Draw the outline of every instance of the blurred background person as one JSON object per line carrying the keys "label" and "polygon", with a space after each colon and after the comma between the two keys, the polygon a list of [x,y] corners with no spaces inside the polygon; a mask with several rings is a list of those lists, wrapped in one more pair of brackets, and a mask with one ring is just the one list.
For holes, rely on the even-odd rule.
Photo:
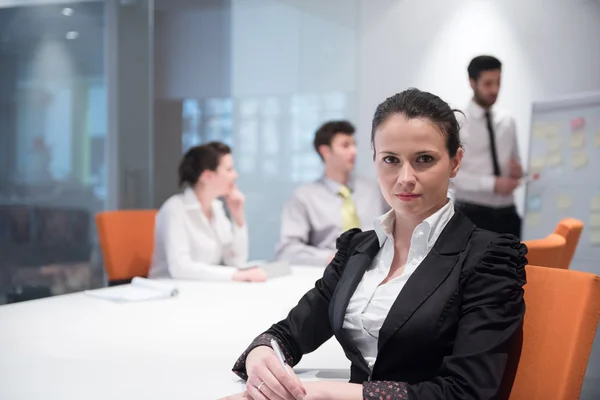
{"label": "blurred background person", "polygon": [[[216,281],[265,281],[267,277],[261,269],[253,268],[240,270],[248,261],[248,235],[244,212],[244,197],[235,184],[238,176],[234,166],[230,147],[217,141],[190,148],[179,164],[179,183],[186,186],[183,193],[174,195],[165,202],[158,212],[156,219],[154,252],[149,277],[154,278],[193,279]],[[223,204],[218,197],[223,197],[231,216],[231,221],[226,215]]]}
{"label": "blurred background person", "polygon": [[278,259],[286,260],[294,264],[309,265],[325,265],[334,257],[336,239],[344,232],[353,228],[371,229],[373,220],[388,210],[376,182],[353,175],[356,156],[355,128],[350,122],[343,120],[326,122],[317,130],[314,140],[314,147],[324,163],[324,175],[317,181],[303,185],[295,191],[285,206],[282,214],[281,229],[281,238],[276,250]]}
{"label": "blurred background person", "polygon": [[454,193],[457,204],[468,217],[480,228],[500,233],[510,233],[520,238],[521,233],[521,218],[517,213],[513,192],[520,185],[523,174],[519,153],[515,119],[509,113],[494,106],[497,100],[500,88],[502,63],[496,58],[491,56],[478,56],[471,61],[468,67],[470,85],[473,91],[473,97],[466,110],[466,121],[461,129],[461,138],[465,145],[465,153],[461,170],[454,182]]}

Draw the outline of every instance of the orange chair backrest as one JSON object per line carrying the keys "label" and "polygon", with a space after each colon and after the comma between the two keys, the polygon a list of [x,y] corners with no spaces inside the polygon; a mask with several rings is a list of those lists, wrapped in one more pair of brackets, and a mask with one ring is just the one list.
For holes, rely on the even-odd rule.
{"label": "orange chair backrest", "polygon": [[552,233],[545,238],[526,241],[524,243],[528,248],[527,258],[529,265],[534,265],[555,268],[561,268],[562,255],[565,249],[566,241],[564,237],[555,233]]}
{"label": "orange chair backrest", "polygon": [[566,218],[561,220],[557,226],[554,233],[561,235],[566,239],[566,245],[562,255],[560,268],[568,269],[570,265],[576,250],[584,225],[583,221],[573,218]]}
{"label": "orange chair backrest", "polygon": [[127,280],[137,276],[147,276],[150,268],[153,250],[155,218],[157,210],[124,210],[122,211],[109,211],[97,213],[95,217],[105,268],[109,281]]}
{"label": "orange chair backrest", "polygon": [[526,311],[523,328],[523,347],[510,397],[511,400],[534,400],[538,399],[569,400],[578,399],[591,350],[600,314],[600,277],[590,273],[575,271],[532,266],[528,265],[526,269],[527,283],[524,288],[525,294]]}

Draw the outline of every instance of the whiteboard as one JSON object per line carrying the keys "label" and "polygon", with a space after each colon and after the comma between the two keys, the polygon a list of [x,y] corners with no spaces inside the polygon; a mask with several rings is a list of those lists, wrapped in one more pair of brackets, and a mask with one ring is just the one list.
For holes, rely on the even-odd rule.
{"label": "whiteboard", "polygon": [[549,101],[537,102],[532,105],[532,115],[529,154],[529,173],[540,173],[539,179],[528,184],[526,190],[523,236],[525,240],[542,238],[553,232],[557,224],[562,218],[571,217],[584,221],[584,229],[574,259],[570,268],[600,274],[600,196],[600,92],[579,95]]}

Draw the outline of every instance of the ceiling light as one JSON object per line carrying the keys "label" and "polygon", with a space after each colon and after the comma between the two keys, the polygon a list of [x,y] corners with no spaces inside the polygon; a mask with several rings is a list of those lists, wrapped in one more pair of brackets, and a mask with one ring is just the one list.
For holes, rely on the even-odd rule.
{"label": "ceiling light", "polygon": [[71,8],[70,8],[67,7],[62,9],[62,14],[65,16],[72,16],[74,14],[74,10]]}
{"label": "ceiling light", "polygon": [[79,32],[75,31],[70,31],[65,34],[66,39],[71,40],[77,39],[79,35]]}

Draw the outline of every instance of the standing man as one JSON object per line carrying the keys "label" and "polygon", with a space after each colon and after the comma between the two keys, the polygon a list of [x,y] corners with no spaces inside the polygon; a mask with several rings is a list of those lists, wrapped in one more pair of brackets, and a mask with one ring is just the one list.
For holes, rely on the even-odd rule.
{"label": "standing man", "polygon": [[462,210],[478,227],[501,233],[510,233],[520,238],[521,232],[521,219],[516,210],[513,193],[520,184],[523,173],[519,155],[515,119],[507,112],[494,107],[499,93],[501,78],[501,61],[491,56],[480,56],[473,59],[468,66],[469,81],[473,92],[473,97],[466,110],[466,121],[461,130],[461,138],[464,144],[465,151],[460,171],[454,182],[455,197],[457,204]]}
{"label": "standing man", "polygon": [[324,176],[315,182],[306,184],[298,188],[285,206],[282,215],[281,239],[276,249],[277,258],[294,264],[322,266],[328,264],[335,254],[337,238],[345,231],[353,228],[372,229],[374,220],[387,211],[387,207],[376,182],[353,176],[356,155],[355,128],[349,121],[331,121],[322,125],[315,134],[314,147],[324,163],[325,169]]}

